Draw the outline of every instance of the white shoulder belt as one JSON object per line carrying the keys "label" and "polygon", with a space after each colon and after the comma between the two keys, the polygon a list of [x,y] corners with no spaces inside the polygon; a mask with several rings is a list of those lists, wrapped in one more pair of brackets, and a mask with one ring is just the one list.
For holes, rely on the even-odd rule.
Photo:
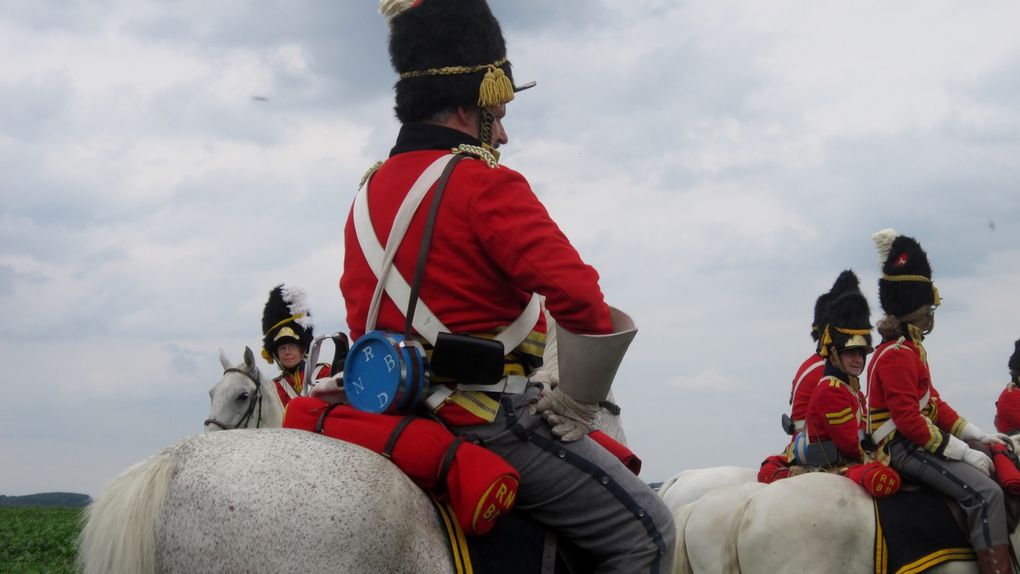
{"label": "white shoulder belt", "polygon": [[[426,168],[414,183],[397,212],[384,250],[376,236],[369,212],[367,195],[368,179],[363,183],[356,197],[353,210],[353,220],[359,245],[370,267],[378,280],[368,313],[365,330],[370,331],[374,329],[377,321],[383,290],[405,315],[412,287],[393,266],[393,259],[414,215],[426,194],[436,182],[449,161],[454,158],[454,154],[448,154],[439,158]],[[537,323],[541,310],[541,298],[535,293],[519,317],[494,338],[501,342],[507,354],[523,342]],[[412,322],[415,330],[431,344],[435,344],[438,334],[449,330],[419,297]]]}
{"label": "white shoulder belt", "polygon": [[[871,435],[872,441],[877,445],[897,428],[890,415],[890,418],[880,425]],[[869,386],[870,386],[875,366],[880,358],[889,350],[895,348],[905,348],[910,350],[910,347],[901,347],[902,338],[897,344],[888,346],[872,361],[869,371]],[[919,401],[919,410],[923,410],[929,403],[931,396],[930,386],[929,388]],[[870,430],[871,424],[871,415],[869,407],[868,418],[868,427]]]}

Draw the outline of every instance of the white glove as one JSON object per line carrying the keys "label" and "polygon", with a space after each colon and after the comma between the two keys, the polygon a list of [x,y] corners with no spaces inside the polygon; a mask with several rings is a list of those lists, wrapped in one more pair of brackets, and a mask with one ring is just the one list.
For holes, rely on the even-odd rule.
{"label": "white glove", "polygon": [[963,461],[980,470],[987,475],[991,477],[994,467],[992,461],[988,456],[976,450],[972,449],[962,440],[953,435],[948,435],[949,442],[943,452],[944,456],[949,459]]}
{"label": "white glove", "polygon": [[992,476],[994,471],[994,464],[988,456],[981,452],[970,448],[963,456],[963,461],[980,470],[988,476]]}
{"label": "white glove", "polygon": [[594,403],[585,403],[576,401],[556,388],[545,393],[533,407],[535,411],[541,412],[544,418],[551,428],[553,434],[564,442],[570,442],[578,440],[592,431],[594,427],[595,418],[599,409],[599,405]]}
{"label": "white glove", "polygon": [[998,437],[994,435],[985,433],[978,427],[971,422],[967,422],[962,430],[960,431],[959,438],[964,441],[973,440],[978,440],[986,444],[1004,444],[1004,442]]}

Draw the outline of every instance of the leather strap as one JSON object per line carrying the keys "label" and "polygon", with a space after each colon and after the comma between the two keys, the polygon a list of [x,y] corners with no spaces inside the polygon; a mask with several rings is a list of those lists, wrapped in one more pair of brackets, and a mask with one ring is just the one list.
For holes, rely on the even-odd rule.
{"label": "leather strap", "polygon": [[[353,219],[358,242],[367,262],[378,280],[365,326],[367,332],[375,329],[383,291],[400,308],[405,300],[409,302],[412,288],[397,270],[393,269],[392,261],[418,207],[433,184],[438,181],[448,163],[457,155],[448,154],[439,158],[427,167],[415,182],[399,209],[392,225],[385,249],[381,246],[372,224],[368,206],[367,190],[368,180],[363,184],[356,197],[353,212]],[[541,312],[541,297],[534,293],[522,314],[494,338],[503,344],[506,352],[510,352],[522,343],[537,323]],[[412,320],[413,328],[430,343],[434,344],[439,332],[450,332],[429,308],[426,303],[417,298]],[[411,315],[405,311],[405,317]]]}
{"label": "leather strap", "polygon": [[460,447],[465,441],[464,436],[458,436],[453,440],[444,453],[443,457],[437,477],[436,494],[442,496],[446,494],[447,488],[447,479],[449,471]]}
{"label": "leather strap", "polygon": [[[420,248],[405,315],[405,324],[404,335],[405,339],[410,339],[415,308],[419,300],[419,294],[425,270],[428,252],[434,229],[440,203],[450,176],[457,163],[465,157],[461,155],[454,155],[447,163],[438,181],[423,232]],[[435,340],[430,339],[430,343],[435,344]]]}
{"label": "leather strap", "polygon": [[410,423],[414,421],[417,417],[411,416],[404,416],[391,433],[381,454],[388,459],[392,459],[392,455],[399,438]]}

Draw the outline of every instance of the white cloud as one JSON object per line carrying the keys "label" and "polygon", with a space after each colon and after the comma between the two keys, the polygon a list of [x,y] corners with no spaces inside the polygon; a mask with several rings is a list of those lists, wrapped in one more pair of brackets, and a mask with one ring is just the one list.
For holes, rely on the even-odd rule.
{"label": "white cloud", "polygon": [[[1017,281],[1020,204],[1013,200],[1020,168],[1016,106],[1020,93],[1016,6],[1000,3],[974,6],[951,2],[825,4],[728,2],[492,0],[493,11],[504,20],[516,77],[540,82],[511,105],[505,163],[525,174],[562,228],[600,273],[609,301],[633,313],[641,329],[616,386],[632,444],[644,458],[648,480],[662,479],[685,467],[725,464],[755,465],[784,441],[778,426],[794,369],[811,350],[807,332],[814,299],[843,268],[855,267],[877,317],[872,231],[891,226],[922,240],[947,300],[930,343],[937,387],[966,415],[987,428],[1016,333],[1011,312]],[[344,221],[362,172],[389,151],[395,132],[385,26],[373,3],[339,4],[309,0],[275,11],[240,0],[210,6],[200,3],[21,4],[0,11],[0,52],[11,55],[0,72],[0,291],[7,303],[0,353],[11,381],[39,381],[87,400],[87,408],[62,400],[48,408],[65,422],[36,437],[30,416],[41,395],[27,384],[0,406],[5,460],[18,459],[23,476],[0,475],[0,493],[19,494],[54,477],[79,477],[86,484],[46,482],[48,490],[94,489],[132,461],[197,428],[207,409],[206,391],[219,377],[218,348],[237,359],[246,344],[258,351],[260,310],[272,285],[292,281],[306,286],[319,333],[343,327],[345,310],[337,288]],[[81,453],[116,450],[87,468],[57,465],[72,433]],[[713,441],[675,440],[664,446],[661,437],[701,437],[708,431]]]}

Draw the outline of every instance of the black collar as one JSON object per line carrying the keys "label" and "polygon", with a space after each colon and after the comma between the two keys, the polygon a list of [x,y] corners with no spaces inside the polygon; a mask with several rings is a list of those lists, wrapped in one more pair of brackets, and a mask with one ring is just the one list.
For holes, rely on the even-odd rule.
{"label": "black collar", "polygon": [[449,150],[463,144],[477,146],[481,145],[478,139],[458,130],[435,124],[420,122],[415,122],[402,125],[395,144],[390,153],[390,157],[405,152],[439,149]]}

